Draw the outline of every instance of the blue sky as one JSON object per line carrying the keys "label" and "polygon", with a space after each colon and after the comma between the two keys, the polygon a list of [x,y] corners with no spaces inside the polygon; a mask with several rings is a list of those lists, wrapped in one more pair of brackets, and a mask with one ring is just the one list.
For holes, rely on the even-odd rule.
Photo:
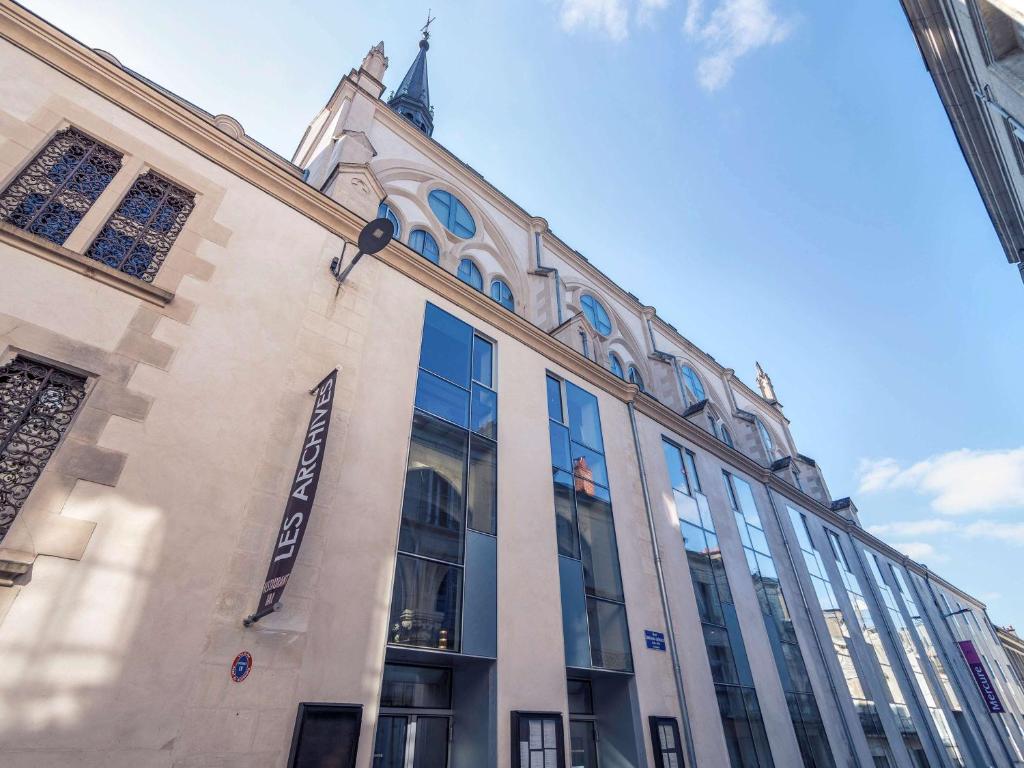
{"label": "blue sky", "polygon": [[[755,359],[770,372],[801,451],[821,462],[834,496],[853,495],[866,525],[988,603],[995,622],[1024,624],[1024,594],[1017,587],[1024,548],[1023,284],[1003,254],[897,2],[840,3],[787,0],[542,0],[501,3],[429,0],[435,17],[429,63],[436,138],[532,213],[546,217],[556,233],[751,384]],[[394,89],[414,55],[427,6],[394,0],[366,2],[131,3],[106,0],[28,0],[27,6],[88,44],[112,51],[126,64],[208,110],[237,117],[250,134],[287,157],[340,78],[381,38],[391,62],[386,81]]]}

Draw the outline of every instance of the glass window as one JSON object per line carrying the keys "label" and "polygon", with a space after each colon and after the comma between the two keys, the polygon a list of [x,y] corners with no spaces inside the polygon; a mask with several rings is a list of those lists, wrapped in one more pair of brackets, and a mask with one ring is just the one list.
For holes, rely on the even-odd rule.
{"label": "glass window", "polygon": [[774,443],[770,434],[763,422],[759,418],[755,418],[756,427],[766,454],[770,459],[774,457]]}
{"label": "glass window", "polygon": [[194,207],[194,194],[152,172],[147,172],[136,180],[87,251],[86,255],[122,272],[147,282],[152,282]]}
{"label": "glass window", "polygon": [[499,279],[495,279],[491,281],[490,292],[491,298],[510,311],[515,311],[514,297],[510,289],[506,283]]}
{"label": "glass window", "polygon": [[462,559],[463,498],[468,447],[468,435],[464,430],[417,411],[414,417],[404,496],[399,547],[401,551],[456,563],[460,563]]}
{"label": "glass window", "polygon": [[683,464],[682,451],[675,445],[667,441],[663,441],[663,451],[665,456],[669,474],[670,483],[674,489],[688,495],[690,494],[690,489],[686,471]]}
{"label": "glass window", "polygon": [[449,709],[451,705],[451,669],[390,663],[385,665],[380,701],[380,707]]}
{"label": "glass window", "polygon": [[474,383],[472,387],[471,414],[471,427],[473,431],[492,440],[497,440],[497,394],[492,390],[479,384]]}
{"label": "glass window", "polygon": [[494,535],[496,531],[497,479],[497,447],[495,443],[473,435],[471,439],[469,466],[467,518],[467,526],[472,529]]}
{"label": "glass window", "polygon": [[548,414],[550,419],[562,424],[564,418],[563,414],[561,388],[561,384],[558,379],[551,376],[546,376],[546,383]]}
{"label": "glass window", "polygon": [[473,380],[479,382],[487,387],[493,387],[493,344],[479,336],[475,336],[473,342],[473,350],[472,373]]}
{"label": "glass window", "polygon": [[569,678],[567,684],[568,710],[570,714],[583,715],[594,715],[592,688],[590,681]]}
{"label": "glass window", "polygon": [[515,738],[512,747],[512,768],[561,768],[565,763],[564,748],[564,734],[561,715],[550,715],[520,712],[513,712],[513,731]]}
{"label": "glass window", "polygon": [[703,386],[700,379],[694,370],[689,366],[685,365],[681,367],[681,373],[688,393],[694,402],[699,402],[707,399]]}
{"label": "glass window", "polygon": [[555,469],[553,473],[558,551],[559,555],[576,559],[580,559],[577,519],[573,477],[567,472]]}
{"label": "glass window", "polygon": [[552,455],[552,465],[557,468],[568,472],[572,472],[572,463],[570,457],[570,444],[568,436],[569,432],[567,428],[560,424],[549,421],[549,428],[550,444]]}
{"label": "glass window", "polygon": [[572,470],[579,482],[580,489],[585,489],[587,493],[595,493],[593,485],[607,487],[609,483],[604,455],[571,441],[571,452]]}
{"label": "glass window", "polygon": [[16,357],[0,367],[0,541],[4,537],[54,452],[85,397],[86,379],[20,356]]}
{"label": "glass window", "polygon": [[625,379],[624,371],[621,362],[616,354],[612,353],[609,353],[609,367],[612,373],[621,378]]}
{"label": "glass window", "polygon": [[701,493],[701,486],[695,463],[695,457],[693,453],[688,450],[684,452],[684,460],[688,478],[691,484],[691,489],[697,493]]}
{"label": "glass window", "polygon": [[721,439],[722,437],[723,442],[731,448],[735,448],[731,434],[727,428],[724,423],[720,423]]}
{"label": "glass window", "polygon": [[461,569],[451,565],[398,554],[390,617],[389,643],[393,644],[456,651],[460,649],[461,605]]}
{"label": "glass window", "polygon": [[460,238],[469,238],[474,236],[476,229],[474,219],[461,201],[450,193],[443,190],[432,190],[428,197],[428,202],[433,212],[448,231]]}
{"label": "glass window", "polygon": [[641,391],[645,391],[644,383],[640,373],[635,366],[630,365],[628,371],[628,380],[637,386]]}
{"label": "glass window", "polygon": [[0,219],[18,228],[44,238],[58,245],[62,245],[120,168],[122,160],[120,153],[99,143],[74,128],[69,127],[57,133],[7,187],[0,196]]}
{"label": "glass window", "polygon": [[483,278],[477,266],[469,258],[465,258],[460,261],[458,269],[457,276],[461,281],[482,292],[483,288]]}
{"label": "glass window", "polygon": [[300,703],[288,766],[292,768],[315,768],[319,766],[330,765],[346,768],[355,764],[361,721],[361,708],[357,706]]}
{"label": "glass window", "polygon": [[572,440],[599,451],[603,451],[603,443],[597,397],[581,389],[570,382],[566,382],[566,395],[568,407],[568,416]]}
{"label": "glass window", "polygon": [[607,336],[612,330],[611,322],[606,310],[600,301],[588,294],[581,297],[581,306],[585,317],[594,330],[603,335]]}
{"label": "glass window", "polygon": [[619,570],[615,531],[610,502],[604,489],[596,489],[600,496],[589,495],[582,489],[577,478],[576,487],[576,501],[581,551],[586,592],[590,595],[623,602],[624,598]]}
{"label": "glass window", "polygon": [[430,233],[421,229],[417,229],[410,234],[409,243],[410,247],[422,256],[435,264],[440,264],[440,256],[438,244]]}
{"label": "glass window", "polygon": [[631,650],[625,608],[623,604],[587,597],[587,609],[593,666],[600,668],[623,671],[632,671]]}
{"label": "glass window", "polygon": [[683,751],[677,722],[674,718],[656,717],[650,717],[651,735],[656,768],[683,768],[684,764]]}
{"label": "glass window", "polygon": [[382,202],[378,207],[377,218],[384,218],[391,222],[394,228],[394,239],[400,239],[401,227],[398,217],[390,206],[386,203]]}
{"label": "glass window", "polygon": [[423,410],[463,427],[468,426],[469,406],[469,394],[465,389],[456,386],[424,370],[420,370],[418,377],[415,401],[416,408]]}
{"label": "glass window", "polygon": [[472,327],[428,302],[426,309],[424,329],[420,354],[420,367],[430,371],[468,390],[470,385],[471,348],[474,336]]}

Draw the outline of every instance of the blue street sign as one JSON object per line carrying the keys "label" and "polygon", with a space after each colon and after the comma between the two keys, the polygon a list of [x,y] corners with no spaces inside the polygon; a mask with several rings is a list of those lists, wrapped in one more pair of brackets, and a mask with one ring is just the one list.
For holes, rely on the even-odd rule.
{"label": "blue street sign", "polygon": [[646,648],[661,651],[666,651],[666,646],[665,636],[663,633],[650,630],[644,630]]}

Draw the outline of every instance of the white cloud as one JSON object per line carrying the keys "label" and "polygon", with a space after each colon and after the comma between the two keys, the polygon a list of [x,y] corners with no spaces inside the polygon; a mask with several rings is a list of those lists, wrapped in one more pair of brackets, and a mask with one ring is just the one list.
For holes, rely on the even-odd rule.
{"label": "white cloud", "polygon": [[639,24],[646,25],[650,25],[654,18],[657,12],[665,9],[669,5],[669,0],[639,0],[637,12],[637,20]]}
{"label": "white cloud", "polygon": [[918,562],[937,563],[945,562],[948,558],[947,556],[939,553],[932,544],[926,542],[914,541],[892,544],[895,548]]}
{"label": "white cloud", "polygon": [[773,0],[720,0],[709,14],[705,14],[705,0],[690,0],[684,22],[684,32],[703,43],[704,53],[698,64],[697,74],[700,85],[707,90],[714,91],[724,86],[733,75],[737,61],[759,48],[780,43],[792,33],[792,22],[779,16],[772,7]]}
{"label": "white cloud", "polygon": [[613,40],[622,40],[628,36],[628,26],[629,12],[624,0],[561,0],[560,20],[563,29],[570,32],[582,27],[592,28],[604,33]]}
{"label": "white cloud", "polygon": [[868,531],[873,534],[880,537],[888,536],[907,537],[924,536],[951,532],[955,530],[954,524],[948,520],[940,519],[927,519],[915,521],[900,521],[869,526]]}
{"label": "white cloud", "polygon": [[903,469],[895,459],[862,460],[859,468],[860,480],[859,492],[866,493],[895,490],[909,490],[920,495],[931,497],[931,507],[940,512],[953,515],[1000,509],[1024,508],[1024,447],[1001,451],[975,451],[964,449],[934,456]]}
{"label": "white cloud", "polygon": [[997,522],[986,520],[982,520],[968,524],[962,531],[971,538],[979,538],[994,539],[1006,543],[1024,546],[1024,523]]}

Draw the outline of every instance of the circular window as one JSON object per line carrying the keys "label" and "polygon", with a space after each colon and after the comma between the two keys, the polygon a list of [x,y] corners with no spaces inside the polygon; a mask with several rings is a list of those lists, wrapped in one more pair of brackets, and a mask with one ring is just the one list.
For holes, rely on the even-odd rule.
{"label": "circular window", "polygon": [[469,238],[475,235],[476,228],[474,219],[462,202],[449,192],[442,190],[432,190],[427,198],[431,209],[446,229],[454,235],[461,238]]}
{"label": "circular window", "polygon": [[412,232],[409,239],[409,244],[411,248],[422,256],[435,264],[439,264],[439,248],[435,239],[426,230],[418,229]]}
{"label": "circular window", "polygon": [[378,208],[377,217],[386,219],[392,223],[394,227],[394,238],[398,239],[400,235],[401,229],[400,223],[396,215],[390,207],[390,206],[385,203],[381,203]]}
{"label": "circular window", "polygon": [[581,300],[581,306],[585,317],[592,327],[599,333],[603,335],[608,335],[612,329],[611,322],[606,310],[600,302],[592,296],[588,295],[584,295]]}
{"label": "circular window", "polygon": [[482,292],[483,288],[483,278],[477,266],[470,259],[462,259],[458,268],[457,277],[461,280],[477,290]]}
{"label": "circular window", "polygon": [[625,377],[624,371],[621,362],[618,357],[618,356],[613,353],[609,353],[609,367],[612,373],[620,378],[624,379]]}
{"label": "circular window", "polygon": [[688,366],[683,366],[680,370],[688,391],[693,398],[697,402],[707,399],[702,383],[694,370]]}
{"label": "circular window", "polygon": [[490,288],[490,297],[510,311],[515,311],[513,294],[505,282],[499,279],[493,279]]}

